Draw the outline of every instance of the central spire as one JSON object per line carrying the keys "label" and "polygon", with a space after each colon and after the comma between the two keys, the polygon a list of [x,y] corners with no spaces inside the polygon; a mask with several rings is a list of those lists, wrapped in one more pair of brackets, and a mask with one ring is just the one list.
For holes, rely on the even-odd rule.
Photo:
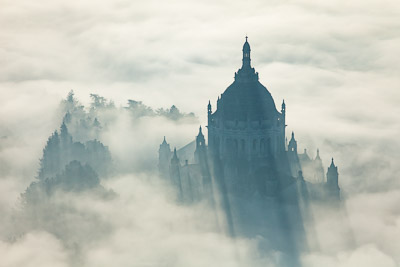
{"label": "central spire", "polygon": [[246,40],[243,46],[243,50],[242,68],[250,68],[251,66],[250,61],[251,63],[250,53],[251,51],[250,46],[248,42],[248,38],[246,35]]}

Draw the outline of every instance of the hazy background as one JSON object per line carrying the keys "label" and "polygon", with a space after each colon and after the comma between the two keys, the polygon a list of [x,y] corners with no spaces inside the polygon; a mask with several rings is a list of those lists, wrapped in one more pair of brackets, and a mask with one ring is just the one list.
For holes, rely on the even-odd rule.
{"label": "hazy background", "polygon": [[[210,98],[214,111],[216,99],[233,80],[234,73],[241,65],[241,51],[245,34],[249,36],[252,53],[252,64],[259,73],[261,81],[271,92],[279,109],[283,98],[287,105],[288,133],[294,129],[300,152],[306,147],[313,157],[318,146],[326,168],[332,156],[339,167],[339,182],[346,202],[347,224],[354,232],[350,243],[336,226],[335,216],[315,210],[316,230],[322,248],[303,256],[304,266],[400,266],[400,152],[400,75],[400,3],[395,0],[317,2],[313,1],[102,1],[0,1],[0,187],[1,237],[6,236],[20,195],[34,179],[44,145],[49,135],[60,126],[62,116],[57,109],[61,100],[72,88],[79,100],[87,106],[90,93],[96,93],[114,101],[117,107],[126,106],[128,98],[138,100],[154,108],[169,107],[174,103],[183,112],[195,112],[204,127],[206,123],[206,106]],[[154,162],[163,135],[178,147],[190,142],[197,132],[198,123],[176,124],[157,118],[133,122],[122,111],[116,123],[104,135],[102,140],[117,160],[133,168],[104,183],[122,196],[111,202],[103,203],[87,197],[81,201],[79,196],[70,203],[83,211],[89,210],[101,218],[112,231],[101,241],[83,244],[81,265],[90,266],[211,266],[254,266],[274,262],[274,255],[267,259],[257,256],[254,247],[258,240],[241,240],[234,242],[207,224],[207,211],[203,207],[188,209],[175,205],[164,186],[143,174],[139,166],[144,162]],[[0,266],[68,266],[72,252],[64,248],[62,240],[45,231],[37,230],[26,233],[15,242],[0,240]]]}

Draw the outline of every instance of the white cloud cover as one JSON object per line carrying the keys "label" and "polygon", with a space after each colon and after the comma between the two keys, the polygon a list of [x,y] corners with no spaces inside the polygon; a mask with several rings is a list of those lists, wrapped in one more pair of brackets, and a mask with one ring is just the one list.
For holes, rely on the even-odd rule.
{"label": "white cloud cover", "polygon": [[[241,64],[241,46],[247,33],[252,49],[252,64],[260,74],[260,81],[269,88],[278,107],[284,97],[287,104],[289,130],[295,130],[300,147],[313,151],[319,147],[326,166],[332,155],[339,166],[341,189],[346,199],[344,220],[315,207],[314,217],[319,248],[303,255],[304,266],[399,266],[400,212],[398,207],[400,187],[399,167],[400,99],[400,57],[400,3],[394,0],[384,0],[320,2],[307,0],[297,1],[150,1],[54,1],[0,0],[0,211],[5,215],[0,221],[1,237],[6,236],[18,197],[35,177],[42,149],[49,134],[60,125],[61,116],[56,109],[60,101],[72,88],[83,103],[89,102],[89,93],[97,93],[115,101],[118,106],[126,104],[127,99],[137,99],[155,108],[176,105],[185,112],[195,111],[204,126],[208,99],[213,103],[233,79],[233,74]],[[96,244],[85,244],[82,264],[86,266],[116,265],[125,266],[156,266],[202,266],[214,264],[220,266],[257,266],[267,260],[254,255],[255,240],[240,240],[234,243],[212,227],[198,229],[196,211],[204,215],[202,208],[191,211],[175,205],[168,195],[151,201],[148,207],[145,201],[160,194],[158,185],[152,187],[136,174],[131,177],[117,177],[108,185],[121,195],[121,199],[94,207],[94,212],[107,218],[114,231]],[[158,118],[129,126],[129,118],[121,117],[114,129],[103,136],[106,144],[127,169],[154,163],[159,142],[164,134],[176,145],[182,145],[196,134],[197,125],[175,125]],[[46,232],[29,232],[12,244],[5,240],[0,243],[1,266],[70,266],[70,253],[56,237]],[[175,218],[188,221],[183,230]],[[129,140],[126,146],[121,146],[120,139]],[[46,255],[37,247],[46,247]],[[351,228],[352,238],[346,235]],[[235,254],[242,255],[236,262]],[[163,240],[154,246],[155,240]]]}

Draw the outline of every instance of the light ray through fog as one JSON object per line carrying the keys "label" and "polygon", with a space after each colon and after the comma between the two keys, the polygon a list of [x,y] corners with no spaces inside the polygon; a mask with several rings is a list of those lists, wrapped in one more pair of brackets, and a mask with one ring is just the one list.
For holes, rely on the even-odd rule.
{"label": "light ray through fog", "polygon": [[[275,251],[263,258],[256,254],[257,240],[232,240],[219,232],[218,226],[207,221],[208,211],[202,204],[192,210],[175,204],[172,192],[145,171],[156,163],[158,145],[165,134],[179,147],[192,140],[197,133],[198,124],[206,125],[206,108],[209,98],[214,106],[218,96],[232,81],[235,69],[240,65],[242,41],[247,32],[252,43],[253,63],[262,80],[278,103],[284,98],[287,104],[288,132],[295,130],[300,150],[316,151],[319,147],[325,167],[329,162],[328,155],[333,155],[338,166],[347,219],[341,222],[337,215],[317,206],[312,209],[317,247],[301,256],[304,266],[395,266],[400,264],[400,211],[398,207],[400,187],[399,172],[400,94],[399,61],[400,49],[399,28],[400,4],[395,0],[322,3],[305,0],[299,2],[259,1],[236,3],[224,1],[136,1],[49,1],[37,3],[25,0],[12,1],[2,0],[0,12],[0,210],[3,215],[0,221],[0,249],[4,266],[67,266],[73,264],[88,266],[129,265],[133,263],[155,266],[161,261],[170,266],[264,266],[277,261],[281,255]],[[36,177],[43,148],[52,132],[60,127],[63,115],[58,106],[72,88],[83,105],[89,106],[91,93],[95,93],[114,101],[118,111],[105,116],[118,118],[103,133],[100,140],[108,146],[120,169],[112,179],[102,182],[107,189],[113,189],[120,197],[109,202],[68,194],[60,196],[59,202],[70,203],[66,234],[75,237],[89,225],[97,222],[108,231],[88,238],[82,237],[79,256],[74,260],[74,245],[63,243],[63,235],[58,236],[39,229],[50,228],[52,224],[32,227],[32,221],[20,219],[19,197]],[[128,99],[140,101],[154,109],[171,107],[174,103],[183,113],[195,112],[200,122],[176,124],[161,117],[133,121],[125,109]],[[30,229],[10,240],[10,234],[19,229]],[[353,238],[345,235],[350,227]]]}

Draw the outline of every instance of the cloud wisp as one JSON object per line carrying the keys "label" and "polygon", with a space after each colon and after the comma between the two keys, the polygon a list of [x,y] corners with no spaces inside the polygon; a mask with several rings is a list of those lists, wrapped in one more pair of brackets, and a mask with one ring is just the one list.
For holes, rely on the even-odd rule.
{"label": "cloud wisp", "polygon": [[[0,14],[0,210],[0,254],[4,255],[0,266],[236,266],[265,266],[279,264],[279,252],[256,254],[260,239],[232,239],[224,234],[224,225],[209,221],[210,211],[205,203],[189,208],[175,203],[173,189],[158,180],[154,171],[157,161],[157,149],[164,135],[178,148],[193,140],[199,125],[206,123],[206,106],[210,98],[213,106],[217,97],[232,81],[233,74],[240,65],[240,51],[244,35],[248,33],[252,51],[252,64],[260,74],[260,80],[270,91],[278,105],[284,97],[287,104],[288,130],[294,130],[301,150],[314,151],[319,148],[326,167],[330,160],[327,155],[333,155],[339,167],[339,178],[344,198],[344,212],[340,216],[319,206],[311,207],[316,228],[308,230],[315,238],[317,245],[301,257],[304,266],[399,266],[400,212],[398,207],[400,187],[398,163],[400,159],[399,83],[399,23],[400,5],[395,1],[339,1],[334,4],[311,1],[253,1],[249,3],[234,3],[223,0],[199,2],[174,0],[167,3],[130,1],[46,1],[39,4],[24,0],[12,1],[2,0]],[[46,140],[60,125],[64,116],[58,105],[72,88],[82,104],[89,108],[90,92],[114,101],[114,109],[101,111],[103,129],[99,138],[109,149],[114,161],[116,171],[101,183],[103,187],[114,191],[119,197],[105,200],[95,195],[59,192],[54,206],[64,211],[60,221],[51,217],[43,217],[40,223],[21,211],[20,196],[36,177]],[[133,117],[127,106],[128,99],[141,101],[153,108],[177,106],[184,113],[194,112],[199,119],[178,123],[163,116]],[[76,134],[75,139],[84,142],[84,137]]]}

